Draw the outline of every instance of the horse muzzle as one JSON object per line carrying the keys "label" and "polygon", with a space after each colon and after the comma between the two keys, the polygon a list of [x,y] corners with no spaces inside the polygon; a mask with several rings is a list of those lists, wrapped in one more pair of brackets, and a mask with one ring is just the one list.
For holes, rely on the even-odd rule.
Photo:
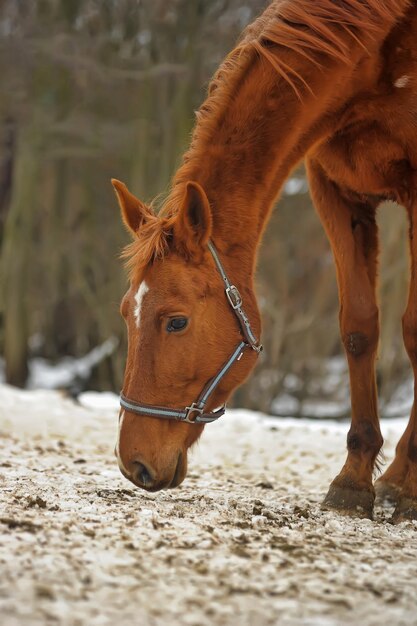
{"label": "horse muzzle", "polygon": [[176,462],[163,471],[158,471],[140,457],[136,458],[125,464],[118,458],[120,470],[124,477],[126,478],[136,486],[149,492],[155,492],[166,489],[171,489],[180,485],[183,481],[187,472],[187,461],[186,454],[180,452],[177,457]]}

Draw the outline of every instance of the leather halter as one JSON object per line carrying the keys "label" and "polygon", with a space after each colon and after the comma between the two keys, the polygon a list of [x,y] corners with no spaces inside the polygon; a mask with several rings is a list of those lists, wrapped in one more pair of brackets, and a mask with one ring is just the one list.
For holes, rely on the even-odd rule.
{"label": "leather halter", "polygon": [[183,409],[177,409],[145,404],[130,399],[121,392],[120,399],[120,404],[123,409],[136,414],[161,419],[177,421],[192,424],[205,424],[214,422],[224,414],[226,409],[225,405],[215,411],[209,412],[203,412],[210,397],[234,363],[241,359],[245,350],[249,348],[253,350],[259,355],[263,348],[253,333],[249,320],[243,308],[242,298],[237,288],[230,282],[213,243],[209,241],[208,246],[225,286],[225,293],[228,301],[239,323],[242,335],[242,340],[227,361],[213,378],[209,380],[196,401]]}

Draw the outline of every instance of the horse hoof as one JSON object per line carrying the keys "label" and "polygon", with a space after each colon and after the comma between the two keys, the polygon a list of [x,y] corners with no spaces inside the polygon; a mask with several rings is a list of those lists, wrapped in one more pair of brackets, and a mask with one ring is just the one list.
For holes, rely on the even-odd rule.
{"label": "horse hoof", "polygon": [[322,509],[336,511],[343,515],[362,518],[373,519],[374,493],[370,491],[362,490],[357,490],[341,487],[332,483],[322,505]]}
{"label": "horse hoof", "polygon": [[400,499],[401,495],[401,488],[391,483],[386,482],[382,480],[378,480],[375,484],[375,492],[376,494],[375,505],[381,507],[388,506],[397,505]]}
{"label": "horse hoof", "polygon": [[411,498],[403,496],[399,501],[392,517],[392,521],[395,525],[405,521],[417,520],[417,498]]}

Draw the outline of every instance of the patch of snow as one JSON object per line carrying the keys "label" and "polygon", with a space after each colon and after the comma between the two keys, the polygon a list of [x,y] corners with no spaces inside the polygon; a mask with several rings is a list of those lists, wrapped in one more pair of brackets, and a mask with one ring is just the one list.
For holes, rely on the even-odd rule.
{"label": "patch of snow", "polygon": [[111,392],[101,392],[87,391],[78,395],[77,400],[81,406],[95,410],[119,410],[120,406],[119,396]]}
{"label": "patch of snow", "polygon": [[272,403],[271,409],[274,414],[283,416],[290,415],[298,415],[300,408],[300,402],[296,398],[291,395],[287,393],[283,393],[278,396]]}
{"label": "patch of snow", "polygon": [[29,361],[29,376],[27,384],[27,389],[47,389],[68,388],[75,380],[86,380],[94,367],[115,351],[118,345],[118,339],[115,337],[111,337],[102,344],[81,358],[65,357],[55,364],[40,357],[34,358]]}
{"label": "patch of snow", "polygon": [[293,374],[287,374],[284,379],[284,386],[289,392],[294,391],[292,392],[297,391],[301,389],[303,384],[301,379],[297,376]]}
{"label": "patch of snow", "polygon": [[341,404],[340,402],[332,401],[307,400],[302,403],[300,414],[304,417],[317,418],[317,419],[330,418],[337,419],[346,415],[350,409],[350,404]]}
{"label": "patch of snow", "polygon": [[292,177],[284,184],[283,194],[289,196],[308,193],[309,187],[308,182],[306,178],[296,177]]}
{"label": "patch of snow", "polygon": [[414,382],[413,378],[411,378],[398,386],[397,390],[395,391],[390,400],[382,409],[381,413],[387,417],[402,417],[408,415],[410,415],[414,397]]}

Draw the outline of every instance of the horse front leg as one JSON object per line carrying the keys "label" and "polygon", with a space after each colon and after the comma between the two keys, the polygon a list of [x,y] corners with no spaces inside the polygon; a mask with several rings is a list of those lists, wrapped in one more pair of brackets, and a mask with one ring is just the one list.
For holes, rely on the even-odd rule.
{"label": "horse front leg", "polygon": [[351,427],[347,439],[348,454],[346,462],[338,476],[333,481],[323,504],[325,509],[335,509],[346,514],[372,518],[375,493],[372,482],[374,465],[383,443],[379,425],[375,371],[375,361],[379,336],[379,316],[376,298],[376,276],[378,249],[378,234],[375,220],[376,206],[368,202],[347,200],[336,185],[330,180],[317,162],[309,161],[308,168],[313,200],[330,242],[336,263],[340,305],[340,331],[348,362],[350,379],[352,415]]}
{"label": "horse front leg", "polygon": [[393,521],[398,522],[408,519],[417,520],[417,202],[408,207],[409,220],[410,224],[409,235],[411,259],[411,274],[408,303],[403,318],[403,331],[404,343],[414,372],[414,402],[409,422],[407,427],[397,446],[395,459],[376,484],[377,493],[380,499],[386,499],[396,504]]}

